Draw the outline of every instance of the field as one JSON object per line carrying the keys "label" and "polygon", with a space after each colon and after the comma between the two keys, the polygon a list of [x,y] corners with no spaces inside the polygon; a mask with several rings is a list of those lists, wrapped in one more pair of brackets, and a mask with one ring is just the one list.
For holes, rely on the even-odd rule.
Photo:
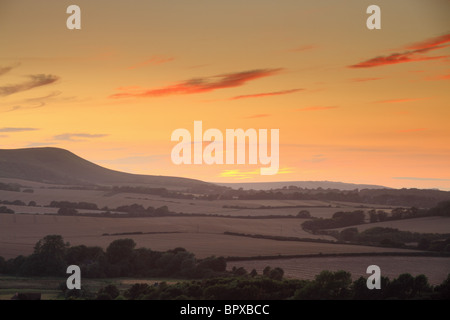
{"label": "field", "polygon": [[[402,231],[406,231],[424,233],[439,233],[441,234],[450,233],[450,217],[441,217],[435,216],[433,217],[428,217],[412,219],[397,220],[380,222],[354,226],[361,232],[370,228],[377,227],[394,228],[398,229]],[[335,230],[341,230],[346,228],[340,228]]]}
{"label": "field", "polygon": [[[44,207],[54,200],[61,201],[88,202],[97,204],[99,208],[105,207],[114,208],[123,205],[129,205],[135,203],[140,204],[146,207],[150,206],[155,207],[167,206],[170,211],[179,213],[238,216],[296,215],[301,210],[308,210],[313,217],[330,218],[336,211],[345,211],[379,209],[391,210],[378,205],[369,205],[361,210],[361,204],[357,203],[309,200],[219,200],[211,201],[205,200],[173,199],[163,198],[159,196],[127,193],[112,194],[108,192],[95,190],[88,190],[56,189],[52,186],[41,184],[38,188],[34,184],[33,193],[16,192],[0,190],[0,199],[9,201],[20,200],[27,204],[31,201],[35,201],[39,207],[30,208],[18,206],[8,206],[17,213],[56,213],[57,209]],[[260,209],[264,206],[273,208]]]}
{"label": "field", "polygon": [[368,278],[366,270],[369,265],[377,265],[380,267],[382,276],[386,276],[391,280],[399,275],[403,273],[409,273],[414,276],[425,274],[432,285],[441,284],[447,277],[450,272],[450,258],[430,257],[389,257],[375,256],[373,257],[324,257],[304,258],[250,261],[229,262],[227,266],[228,270],[234,267],[243,267],[249,272],[254,268],[260,275],[266,266],[279,267],[285,271],[285,276],[289,278],[306,279],[312,279],[324,269],[332,271],[344,270],[350,272],[354,281],[361,276]]}
{"label": "field", "polygon": [[[38,206],[23,206],[5,205],[17,214],[0,214],[0,255],[7,259],[31,254],[37,241],[50,234],[59,234],[71,245],[101,246],[104,250],[115,239],[131,238],[137,243],[137,247],[146,247],[159,252],[182,247],[195,254],[200,259],[210,256],[239,257],[243,258],[258,257],[279,257],[279,259],[229,262],[228,267],[243,266],[249,271],[254,268],[259,272],[267,265],[284,268],[287,277],[310,279],[324,269],[335,270],[342,269],[350,271],[354,276],[365,275],[365,268],[371,264],[379,264],[384,275],[394,277],[403,272],[427,274],[433,284],[441,282],[450,268],[449,259],[444,258],[363,256],[353,257],[327,257],[286,259],[282,256],[294,256],[328,254],[415,253],[420,251],[401,249],[300,241],[278,241],[283,237],[307,238],[318,240],[336,240],[329,236],[312,234],[303,230],[301,226],[305,219],[295,218],[299,211],[308,210],[313,217],[329,218],[338,211],[368,210],[372,209],[390,211],[392,207],[347,202],[308,200],[199,200],[168,198],[152,195],[125,193],[112,194],[106,191],[90,190],[72,190],[40,183],[20,182],[33,190],[33,193],[0,191],[0,199],[9,201],[20,200],[27,204],[34,200]],[[71,216],[56,215],[58,208],[44,207],[53,201],[94,202],[100,208],[106,206],[110,208],[137,203],[145,207],[156,207],[167,206],[170,211],[187,214],[197,214],[197,216],[177,216],[138,218],[115,218]],[[357,226],[360,231],[377,226],[388,227],[417,232],[450,233],[450,219],[441,217],[424,218],[383,222]],[[77,210],[81,213],[100,214],[102,210]],[[55,298],[55,292],[50,288],[47,294],[46,298]],[[12,293],[6,290],[0,291],[0,299]],[[266,236],[258,238],[244,237],[243,234]],[[0,288],[5,288],[5,282],[0,279]],[[276,241],[266,237],[280,237]],[[18,289],[22,286],[7,286]],[[223,234],[229,231],[235,235]]]}
{"label": "field", "polygon": [[[0,214],[0,256],[11,258],[21,254],[27,255],[31,253],[36,242],[47,234],[59,234],[72,245],[78,245],[82,244],[106,248],[113,240],[121,238],[133,238],[139,247],[146,247],[156,250],[168,250],[177,247],[183,247],[194,253],[200,258],[213,255],[220,256],[238,256],[242,257],[274,255],[292,255],[330,253],[401,252],[406,250],[347,245],[291,241],[278,241],[266,239],[258,239],[238,236],[224,235],[225,231],[241,233],[316,238],[326,239],[326,236],[316,236],[303,231],[300,226],[303,219],[247,219],[208,217],[117,218],[106,218],[42,215],[28,215]],[[140,232],[151,234],[127,235],[111,235],[117,233],[131,233]]]}

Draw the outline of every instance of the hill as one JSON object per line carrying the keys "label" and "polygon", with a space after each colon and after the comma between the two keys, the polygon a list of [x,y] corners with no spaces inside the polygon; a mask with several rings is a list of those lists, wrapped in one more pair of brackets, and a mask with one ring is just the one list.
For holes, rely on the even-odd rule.
{"label": "hill", "polygon": [[0,149],[0,178],[6,178],[40,182],[53,184],[68,185],[141,185],[152,187],[164,187],[170,189],[186,189],[206,191],[217,188],[215,185],[197,180],[184,178],[164,176],[142,175],[132,174],[111,170],[100,166],[86,160],[64,149],[46,147],[44,148],[8,149]]}

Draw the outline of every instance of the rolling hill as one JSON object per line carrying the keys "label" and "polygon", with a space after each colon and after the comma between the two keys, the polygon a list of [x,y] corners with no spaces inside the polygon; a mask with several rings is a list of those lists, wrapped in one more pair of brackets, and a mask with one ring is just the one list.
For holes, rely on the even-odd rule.
{"label": "rolling hill", "polygon": [[209,183],[197,180],[184,178],[164,176],[142,175],[132,174],[111,170],[100,166],[86,160],[64,149],[46,147],[44,148],[8,149],[0,149],[0,178],[6,178],[40,182],[53,184],[68,185],[143,185],[151,187],[163,187],[169,189],[199,189],[204,191],[218,187]]}

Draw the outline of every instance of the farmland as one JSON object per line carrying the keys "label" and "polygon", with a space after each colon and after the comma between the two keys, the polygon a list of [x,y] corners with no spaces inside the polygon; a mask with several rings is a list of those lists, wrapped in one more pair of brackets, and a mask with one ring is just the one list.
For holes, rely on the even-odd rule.
{"label": "farmland", "polygon": [[[60,234],[72,245],[80,245],[99,246],[106,248],[113,240],[126,237],[134,239],[139,247],[146,247],[156,250],[168,250],[177,247],[183,247],[202,258],[213,255],[220,256],[238,256],[242,257],[276,255],[294,255],[328,253],[404,252],[409,250],[382,248],[351,245],[289,241],[278,241],[267,239],[258,239],[227,235],[223,232],[235,232],[239,233],[304,237],[320,239],[333,239],[330,237],[310,234],[302,230],[300,226],[302,219],[245,219],[210,217],[166,217],[144,218],[105,218],[49,215],[22,215],[0,214],[0,223],[2,230],[0,237],[0,255],[10,259],[20,254],[30,254],[36,242],[48,234]],[[128,234],[141,232],[145,234]],[[112,235],[120,232],[122,235]]]}
{"label": "farmland", "polygon": [[[397,220],[380,222],[355,226],[359,232],[375,227],[394,228],[403,231],[417,232],[424,233],[438,233],[442,234],[446,233],[450,233],[450,217],[439,217],[435,216],[433,217],[428,217],[412,219]],[[338,228],[339,231],[346,228]]]}
{"label": "farmland", "polygon": [[[2,183],[19,183],[22,191],[0,190],[0,199],[8,209],[14,210],[15,214],[0,214],[0,255],[7,259],[31,254],[36,243],[46,235],[57,234],[72,246],[82,245],[103,247],[104,251],[115,239],[132,238],[138,246],[161,252],[181,247],[195,254],[197,260],[212,256],[231,258],[227,268],[242,266],[249,271],[255,268],[260,274],[265,266],[280,267],[285,270],[285,275],[292,278],[311,279],[323,269],[336,270],[343,269],[351,272],[355,276],[365,276],[365,268],[371,264],[379,264],[384,276],[395,277],[404,272],[414,274],[425,273],[432,283],[439,283],[445,278],[450,259],[438,257],[421,257],[422,251],[402,248],[368,246],[335,242],[335,238],[329,235],[305,231],[302,227],[303,222],[316,218],[330,219],[336,212],[363,211],[367,223],[370,210],[390,212],[397,206],[330,200],[263,199],[209,198],[207,193],[178,194],[170,196],[124,191],[134,189],[111,189],[100,187],[82,187],[5,179]],[[411,219],[395,220],[357,225],[359,231],[378,226],[423,233],[448,233],[450,229],[450,218],[433,216]],[[172,215],[141,217],[114,216],[106,217],[101,215],[108,211],[115,215],[114,207],[134,205],[157,208],[166,206]],[[95,205],[98,209],[77,209],[78,215],[60,215],[58,206],[48,207],[52,201],[86,202]],[[306,211],[311,217],[297,217],[300,211]],[[17,200],[26,205],[9,204]],[[246,259],[245,261],[234,261],[233,258]],[[49,290],[49,298],[55,292]]]}

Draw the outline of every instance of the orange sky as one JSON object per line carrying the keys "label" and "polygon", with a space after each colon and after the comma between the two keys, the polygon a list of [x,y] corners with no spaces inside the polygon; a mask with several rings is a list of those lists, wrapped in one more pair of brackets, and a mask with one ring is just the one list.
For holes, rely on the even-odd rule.
{"label": "orange sky", "polygon": [[[450,30],[450,2],[445,0],[351,1],[269,1],[265,0],[221,1],[33,1],[1,0],[0,8],[0,149],[48,146],[65,148],[91,161],[109,168],[136,173],[190,177],[213,182],[321,180],[376,184],[388,186],[450,189]],[[185,128],[192,131],[195,120],[203,121],[203,129],[280,129],[280,170],[276,176],[260,176],[259,165],[173,165],[169,155],[175,143],[169,140],[174,129]],[[82,30],[66,29],[66,7],[75,3],[81,7]],[[382,14],[382,30],[368,30],[366,8],[372,4],[380,5]]]}

